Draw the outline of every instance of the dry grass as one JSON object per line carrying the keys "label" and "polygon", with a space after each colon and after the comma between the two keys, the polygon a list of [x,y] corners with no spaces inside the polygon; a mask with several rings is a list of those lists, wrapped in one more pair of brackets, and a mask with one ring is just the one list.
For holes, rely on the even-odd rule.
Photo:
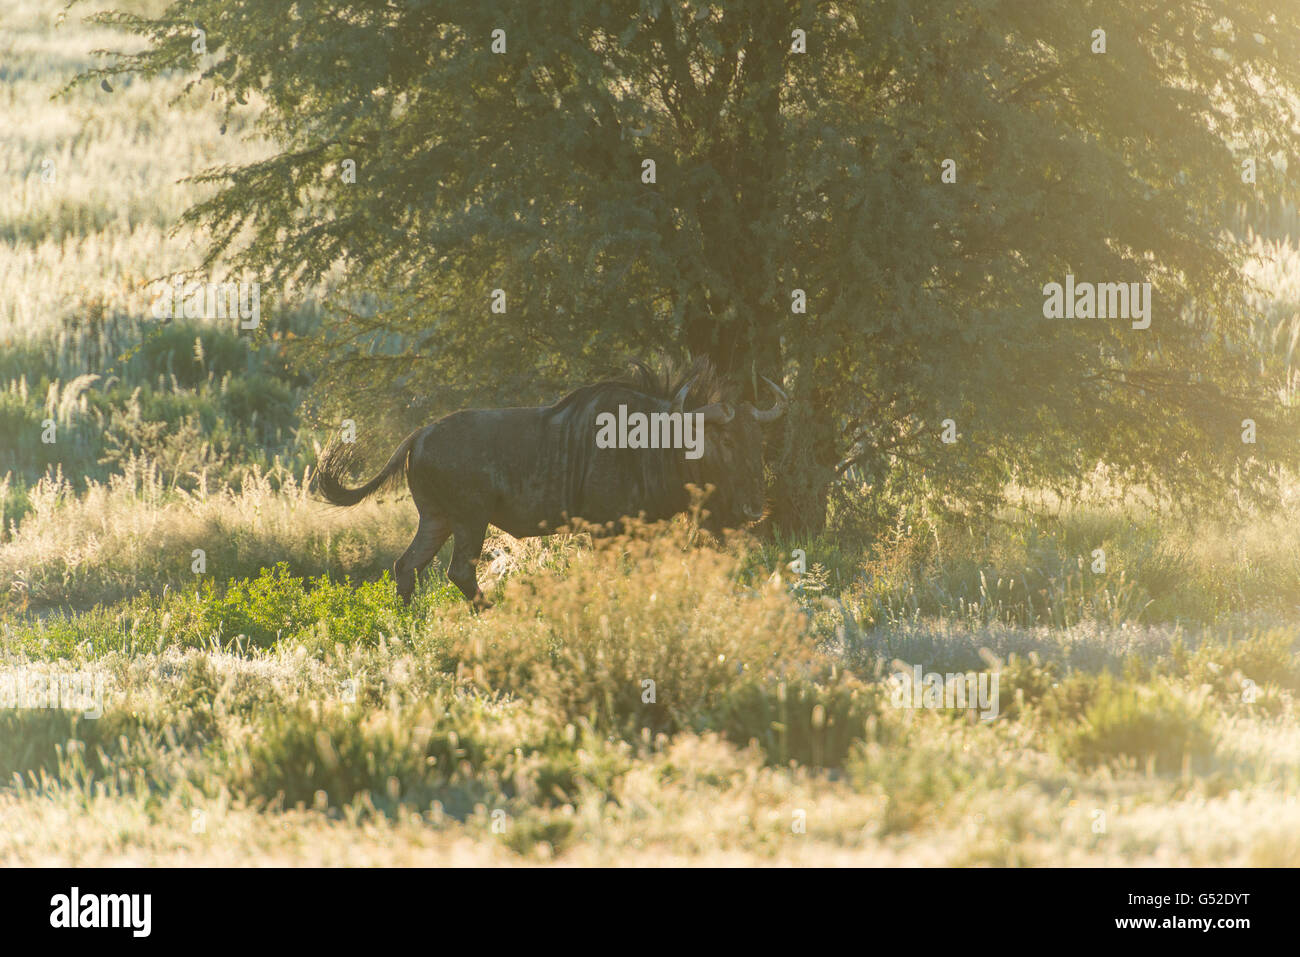
{"label": "dry grass", "polygon": [[[139,341],[140,318],[148,315],[150,280],[193,266],[193,234],[168,235],[181,212],[200,195],[196,186],[181,181],[200,169],[250,157],[266,147],[240,126],[220,133],[220,120],[196,103],[172,102],[185,83],[184,77],[120,84],[110,93],[91,83],[52,99],[80,70],[99,65],[89,52],[94,49],[129,49],[132,41],[118,33],[84,24],[82,18],[102,8],[158,7],[158,3],[102,2],[79,4],[65,17],[62,2],[19,0],[0,8],[0,55],[10,74],[3,87],[6,134],[0,141],[0,163],[16,177],[20,187],[0,194],[0,302],[0,342],[17,342],[42,335],[75,317],[138,317],[121,328],[111,327],[111,348]],[[85,368],[84,357],[102,331],[91,326],[66,333],[58,349],[70,376]],[[52,163],[53,181],[41,178],[46,162]]]}
{"label": "dry grass", "polygon": [[[9,540],[0,544],[0,580],[7,595],[0,598],[11,610],[86,607],[140,593],[176,589],[206,578],[226,579],[250,574],[289,557],[299,574],[373,577],[392,564],[412,534],[413,508],[408,501],[369,502],[349,510],[334,509],[314,498],[299,478],[282,470],[248,476],[240,489],[208,489],[201,483],[195,493],[171,487],[155,464],[135,459],[106,485],[94,483],[79,496],[60,474],[44,479],[28,494],[34,510],[11,528]],[[193,571],[196,548],[203,551],[207,570],[200,576]],[[0,484],[0,499],[7,486]]]}
{"label": "dry grass", "polygon": [[[13,782],[0,802],[0,859],[8,863],[395,863],[1052,865],[1293,863],[1299,809],[1300,663],[1294,627],[1239,640],[1211,627],[1191,652],[1181,631],[1091,625],[1032,631],[1034,647],[1016,649],[1010,626],[935,621],[871,634],[894,656],[935,669],[954,667],[971,648],[999,648],[1002,713],[987,723],[960,712],[892,707],[877,655],[847,655],[836,635],[814,627],[788,587],[750,580],[745,552],[687,547],[680,526],[594,543],[529,544],[497,591],[497,606],[479,616],[457,601],[423,601],[385,621],[340,618],[326,636],[307,625],[258,650],[226,634],[219,649],[190,640],[187,597],[131,610],[143,645],[65,662],[105,675],[104,717],[74,722],[64,711],[0,711],[0,772]],[[3,666],[32,669],[59,664],[9,641]],[[324,600],[346,612],[348,588]],[[1257,695],[1244,699],[1244,676],[1255,676]]]}
{"label": "dry grass", "polygon": [[[312,500],[300,476],[274,467],[229,490],[134,457],[111,479],[77,492],[56,472],[26,493],[32,510],[0,536],[0,670],[91,669],[105,678],[104,716],[88,721],[47,709],[0,709],[0,863],[107,865],[1042,865],[1300,865],[1299,550],[1293,505],[1238,527],[1181,526],[1098,485],[1084,503],[1065,504],[1028,490],[1021,511],[984,530],[909,529],[867,551],[831,540],[703,550],[684,541],[682,526],[615,540],[489,541],[482,578],[498,605],[477,617],[438,584],[404,610],[380,577],[414,532],[414,509],[405,498],[334,511]],[[0,344],[51,357],[53,383],[39,395],[21,367],[0,385],[9,404],[53,416],[62,428],[97,428],[82,391],[90,364],[135,348],[150,330],[147,281],[193,265],[194,234],[166,232],[199,193],[183,176],[266,148],[241,126],[222,133],[203,104],[172,102],[182,78],[81,88],[51,103],[50,96],[120,37],[78,22],[99,6],[159,6],[159,0],[80,4],[60,26],[60,0],[16,0],[0,9],[6,131],[0,154],[20,185],[0,198]],[[939,671],[984,670],[993,659],[1003,680],[999,718],[891,707],[886,676],[896,660]],[[1294,247],[1260,242],[1260,335],[1290,355],[1300,273]],[[796,544],[816,573],[802,582],[766,583]],[[300,579],[325,574],[369,582],[360,588]],[[1096,547],[1107,550],[1108,573],[1086,570]],[[192,572],[195,548],[205,553],[205,574]]]}

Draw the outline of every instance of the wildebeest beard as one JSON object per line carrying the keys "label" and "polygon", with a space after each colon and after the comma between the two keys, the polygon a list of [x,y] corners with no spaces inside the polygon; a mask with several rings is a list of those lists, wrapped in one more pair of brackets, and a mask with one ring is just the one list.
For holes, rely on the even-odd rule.
{"label": "wildebeest beard", "polygon": [[[548,407],[460,410],[412,433],[401,442],[381,471],[363,486],[351,489],[344,484],[354,446],[334,441],[323,452],[315,475],[322,495],[333,505],[350,506],[405,477],[419,514],[419,525],[410,546],[392,567],[399,595],[409,602],[417,577],[451,536],[455,541],[448,577],[475,605],[485,605],[475,572],[489,523],[518,538],[547,535],[578,520],[589,526],[607,526],[626,517],[658,522],[692,506],[689,486],[714,489],[704,504],[704,523],[715,529],[750,524],[764,515],[761,425],[782,415],[787,397],[772,381],[764,379],[777,399],[772,407],[761,411],[747,402],[733,402],[734,386],[719,376],[706,360],[698,360],[681,374],[656,374],[639,362],[626,377],[579,388]],[[598,415],[617,412],[621,404],[631,413],[698,413],[704,425],[704,454],[694,460],[680,448],[602,448],[597,446]]]}

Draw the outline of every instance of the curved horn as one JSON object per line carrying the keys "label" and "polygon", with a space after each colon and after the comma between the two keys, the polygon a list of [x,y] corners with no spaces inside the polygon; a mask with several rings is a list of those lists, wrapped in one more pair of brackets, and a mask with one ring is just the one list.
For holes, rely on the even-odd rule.
{"label": "curved horn", "polygon": [[671,403],[671,411],[677,413],[682,412],[685,400],[694,382],[696,377],[693,377],[686,382],[676,394]]}
{"label": "curved horn", "polygon": [[712,403],[695,411],[703,415],[703,421],[723,425],[731,422],[735,415],[733,407],[726,403]]}
{"label": "curved horn", "polygon": [[769,422],[778,419],[784,412],[789,400],[785,392],[768,378],[764,376],[759,376],[776,394],[777,400],[773,407],[763,411],[752,409],[754,418],[760,422]]}

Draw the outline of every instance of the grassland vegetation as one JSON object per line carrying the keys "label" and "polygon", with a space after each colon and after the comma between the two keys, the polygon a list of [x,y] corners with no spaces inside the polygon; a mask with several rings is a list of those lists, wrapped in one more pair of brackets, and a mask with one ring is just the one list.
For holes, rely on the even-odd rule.
{"label": "grassland vegetation", "polygon": [[[340,512],[309,492],[310,469],[326,432],[293,342],[320,329],[319,291],[269,310],[263,328],[149,317],[148,282],[193,266],[194,228],[170,229],[206,186],[184,177],[264,148],[252,123],[235,118],[228,129],[171,74],[53,95],[121,35],[82,22],[49,0],[16,0],[0,12],[8,128],[0,147],[22,186],[0,198],[0,697],[7,678],[85,671],[103,682],[102,716],[64,709],[0,706],[0,860],[7,864],[350,864],[515,863],[1300,865],[1300,481],[1280,473],[1278,504],[1189,515],[1098,470],[1072,496],[1012,485],[993,514],[941,514],[904,483],[867,496],[850,478],[835,489],[824,533],[709,541],[686,519],[597,539],[578,533],[540,542],[490,538],[479,576],[495,607],[475,615],[446,580],[447,548],[404,606],[386,570],[410,537],[415,511],[396,494]],[[1259,340],[1288,365],[1297,340],[1300,270],[1293,209],[1255,242]],[[1001,677],[999,717],[984,722],[973,709],[903,709],[890,702],[890,675],[915,664],[940,674],[996,670]],[[57,443],[40,442],[44,420],[56,421]],[[58,170],[53,184],[40,181],[42,157]]]}

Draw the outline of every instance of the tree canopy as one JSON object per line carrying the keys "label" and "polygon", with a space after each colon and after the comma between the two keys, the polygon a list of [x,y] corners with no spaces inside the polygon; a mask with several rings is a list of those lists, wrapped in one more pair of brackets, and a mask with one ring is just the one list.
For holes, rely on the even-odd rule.
{"label": "tree canopy", "polygon": [[[219,188],[186,216],[213,229],[208,262],[222,255],[268,284],[335,282],[334,314],[312,347],[325,365],[320,389],[401,427],[466,404],[544,402],[631,357],[666,352],[706,354],[752,389],[760,374],[784,382],[796,405],[770,446],[777,522],[812,529],[824,521],[826,486],[850,468],[878,488],[907,475],[950,504],[994,501],[1007,481],[1067,485],[1104,460],[1123,478],[1180,495],[1267,494],[1274,468],[1300,460],[1285,363],[1254,338],[1243,241],[1223,227],[1231,204],[1298,194],[1300,5],[1282,0],[1038,0],[669,3],[658,0],[185,0],[156,15],[100,15],[149,41],[140,53],[118,54],[91,77],[183,71],[231,115],[248,109],[278,149],[273,157],[204,174]],[[1149,328],[1124,317],[1046,317],[1045,286],[1150,282]]]}

